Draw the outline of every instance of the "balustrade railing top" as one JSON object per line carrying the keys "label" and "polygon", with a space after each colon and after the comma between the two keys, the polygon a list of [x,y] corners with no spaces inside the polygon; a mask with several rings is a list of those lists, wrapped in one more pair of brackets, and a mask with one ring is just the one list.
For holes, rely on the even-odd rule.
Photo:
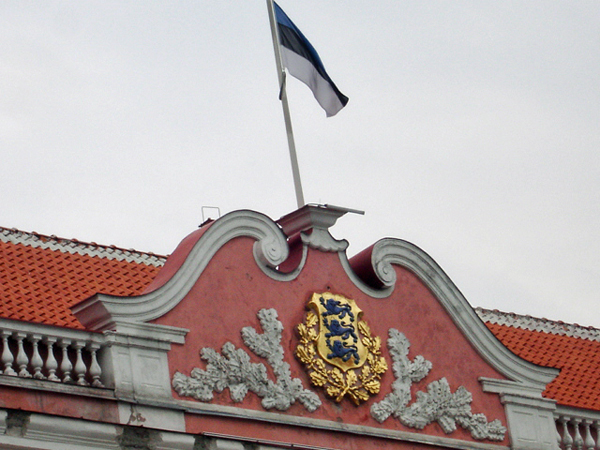
{"label": "balustrade railing top", "polygon": [[78,330],[4,319],[0,319],[0,336],[2,349],[0,359],[0,375],[13,377],[30,378],[41,380],[48,380],[54,382],[101,388],[105,387],[103,380],[103,373],[98,356],[105,345],[105,337],[101,334]]}
{"label": "balustrade railing top", "polygon": [[600,450],[600,413],[596,412],[591,412],[569,408],[559,407],[555,414],[555,420],[557,428],[557,440],[559,448],[565,450]]}

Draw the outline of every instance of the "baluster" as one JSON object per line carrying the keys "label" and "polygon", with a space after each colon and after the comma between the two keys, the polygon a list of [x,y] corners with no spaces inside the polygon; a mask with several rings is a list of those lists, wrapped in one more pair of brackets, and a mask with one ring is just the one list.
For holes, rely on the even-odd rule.
{"label": "baluster", "polygon": [[92,359],[89,372],[92,379],[92,386],[97,387],[105,387],[100,380],[100,378],[102,375],[102,368],[98,362],[97,353],[100,348],[100,344],[92,342],[88,346]]}
{"label": "baluster", "polygon": [[584,442],[585,448],[587,450],[594,450],[594,447],[595,443],[592,436],[590,426],[592,425],[593,421],[588,419],[584,419],[583,423],[585,430],[585,438]]}
{"label": "baluster", "polygon": [[56,382],[61,382],[60,378],[56,375],[56,371],[58,367],[57,361],[54,355],[53,344],[57,343],[57,338],[53,337],[45,337],[44,341],[46,345],[48,354],[47,355],[45,366],[48,374],[48,380]]}
{"label": "baluster", "polygon": [[89,373],[92,379],[92,386],[101,388],[104,387],[100,379],[102,372],[101,367],[97,360],[97,352],[100,348],[100,345],[96,343],[89,343],[88,347],[91,354],[91,362],[89,370]]}
{"label": "baluster", "polygon": [[13,376],[18,375],[12,367],[14,359],[12,352],[10,349],[8,339],[12,334],[10,331],[5,330],[1,330],[2,339],[3,345],[3,350],[1,360],[2,364],[4,368],[3,375]]}
{"label": "baluster", "polygon": [[29,363],[29,359],[24,349],[23,341],[27,335],[22,332],[16,332],[15,335],[17,341],[18,351],[16,359],[16,363],[19,369],[18,376],[26,378],[31,378],[31,374],[28,372],[27,367]]}
{"label": "baluster", "polygon": [[573,421],[575,434],[574,439],[574,443],[576,450],[582,450],[584,442],[580,432],[580,430],[579,426],[582,421],[581,419],[577,418],[573,418],[572,423]]}
{"label": "baluster", "polygon": [[42,372],[43,364],[43,360],[40,355],[39,351],[38,344],[42,337],[43,336],[36,334],[31,335],[29,340],[31,341],[33,349],[31,361],[32,366],[34,371],[33,378],[38,379],[46,379]]}
{"label": "baluster", "polygon": [[568,424],[569,420],[566,416],[561,416],[559,420],[560,422],[563,426],[562,443],[564,450],[571,450],[573,445],[573,439],[570,434],[568,428]]}
{"label": "baluster", "polygon": [[63,378],[63,383],[73,383],[74,381],[71,376],[71,372],[73,367],[69,359],[68,354],[68,348],[72,341],[68,339],[60,339],[59,345],[62,350],[62,356],[60,368]]}
{"label": "baluster", "polygon": [[90,384],[86,382],[85,377],[87,369],[83,360],[82,353],[82,348],[86,345],[80,341],[76,341],[73,346],[76,350],[76,361],[74,371],[78,378],[76,384],[83,386],[87,386]]}
{"label": "baluster", "polygon": [[596,431],[596,445],[594,450],[600,450],[600,422],[599,420],[595,420],[593,425]]}
{"label": "baluster", "polygon": [[[75,383],[81,386],[91,386],[99,388],[104,388],[102,381],[102,368],[99,362],[99,352],[103,346],[99,343],[83,340],[69,339],[22,331],[13,331],[5,329],[0,329],[0,337],[2,348],[0,359],[0,375],[14,376],[67,383]],[[75,360],[71,362],[70,354],[74,351]],[[89,368],[87,361],[89,350]]]}

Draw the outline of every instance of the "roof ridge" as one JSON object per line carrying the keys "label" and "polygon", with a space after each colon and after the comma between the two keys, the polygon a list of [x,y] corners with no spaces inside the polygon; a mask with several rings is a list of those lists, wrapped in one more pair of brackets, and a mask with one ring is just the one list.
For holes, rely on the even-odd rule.
{"label": "roof ridge", "polygon": [[483,322],[509,326],[526,330],[542,332],[557,335],[586,339],[592,341],[600,342],[600,330],[592,326],[584,326],[546,319],[533,317],[528,315],[521,315],[514,313],[503,312],[496,309],[492,310],[476,307],[475,310]]}
{"label": "roof ridge", "polygon": [[158,267],[163,266],[166,260],[166,256],[156,254],[147,252],[143,252],[132,249],[127,250],[113,245],[109,246],[85,242],[74,239],[61,238],[54,235],[49,236],[33,232],[28,232],[12,228],[0,227],[0,241],[15,244],[20,244],[36,248],[48,249],[65,253],[104,258],[114,260],[139,263]]}

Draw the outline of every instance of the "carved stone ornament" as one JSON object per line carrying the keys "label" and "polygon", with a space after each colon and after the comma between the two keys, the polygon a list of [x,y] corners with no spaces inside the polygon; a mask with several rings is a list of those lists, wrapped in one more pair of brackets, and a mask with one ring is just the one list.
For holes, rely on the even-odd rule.
{"label": "carved stone ornament", "polygon": [[427,392],[417,392],[416,401],[409,405],[412,399],[411,390],[412,384],[420,381],[427,376],[432,366],[431,362],[418,355],[412,362],[408,357],[410,344],[404,334],[394,329],[390,329],[387,346],[393,361],[393,372],[396,379],[392,386],[392,391],[380,402],[373,404],[371,408],[371,414],[374,419],[381,423],[391,415],[398,419],[402,424],[411,428],[422,429],[430,423],[437,422],[446,434],[455,431],[458,425],[470,432],[473,438],[479,440],[488,439],[494,441],[503,441],[507,429],[497,419],[488,423],[484,414],[473,414],[471,410],[472,394],[462,386],[452,393],[448,381],[444,378],[430,383],[427,387]]}
{"label": "carved stone ornament", "polygon": [[[329,293],[313,294],[308,305],[309,309],[304,322],[298,326],[299,340],[295,353],[306,368],[313,384],[324,389],[328,396],[339,402],[347,395],[357,405],[380,391],[380,378],[389,367],[381,354],[381,339],[373,336],[367,323],[361,319],[362,313],[353,300]],[[215,392],[221,392],[228,388],[233,402],[242,402],[248,393],[252,392],[262,398],[262,406],[266,409],[288,410],[297,400],[309,411],[313,412],[322,405],[317,393],[303,387],[300,379],[292,378],[289,364],[284,361],[284,349],[281,343],[283,327],[274,309],[261,309],[257,314],[264,333],[260,334],[252,327],[246,327],[241,330],[243,341],[253,354],[266,360],[276,378],[271,381],[265,364],[252,362],[249,353],[228,342],[223,345],[222,354],[211,348],[201,349],[201,358],[207,362],[205,370],[193,368],[189,377],[177,371],[173,377],[172,386],[179,395],[207,402],[212,400]],[[450,434],[459,426],[470,432],[475,440],[503,441],[507,430],[498,419],[488,422],[485,414],[471,412],[472,394],[462,386],[453,393],[445,377],[429,383],[426,392],[418,391],[414,400],[411,391],[413,384],[422,380],[429,374],[432,364],[419,354],[412,361],[408,358],[410,343],[404,334],[393,328],[389,330],[387,345],[393,364],[394,381],[391,392],[381,401],[371,405],[371,416],[380,423],[392,416],[409,428],[420,429],[436,421],[446,434]]]}
{"label": "carved stone ornament", "polygon": [[347,395],[357,405],[380,391],[380,378],[387,369],[387,363],[381,355],[381,341],[379,337],[373,337],[367,323],[361,319],[362,312],[353,300],[329,293],[314,293],[308,305],[310,310],[303,323],[298,326],[300,340],[296,348],[296,356],[305,366],[313,385],[324,388],[327,395],[339,402]]}
{"label": "carved stone ornament", "polygon": [[301,380],[291,377],[290,365],[284,361],[284,350],[281,344],[283,325],[277,318],[277,312],[273,309],[261,309],[258,313],[258,318],[265,333],[259,335],[254,328],[244,327],[241,332],[244,342],[254,354],[267,360],[277,378],[275,382],[268,378],[267,367],[263,364],[250,362],[250,355],[242,349],[236,349],[232,343],[228,342],[222,347],[222,355],[210,348],[201,349],[201,358],[207,362],[206,370],[194,368],[189,377],[179,372],[174,373],[172,384],[176,392],[182,396],[189,396],[205,402],[213,400],[213,392],[221,392],[226,388],[230,390],[231,399],[235,402],[242,402],[249,390],[262,398],[262,406],[266,409],[275,408],[284,412],[297,400],[309,411],[314,411],[322,404],[316,393],[303,388]]}

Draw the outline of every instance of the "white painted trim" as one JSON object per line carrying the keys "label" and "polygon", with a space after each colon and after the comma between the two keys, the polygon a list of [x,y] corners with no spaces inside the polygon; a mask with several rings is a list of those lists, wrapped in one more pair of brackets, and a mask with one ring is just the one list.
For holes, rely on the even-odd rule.
{"label": "white painted trim", "polygon": [[[0,434],[0,449],[10,445],[16,448],[30,448],[45,450],[119,450],[118,437],[123,431],[123,426],[34,413],[22,413],[29,415],[24,435],[14,435]],[[207,415],[250,420],[327,431],[343,433],[349,436],[362,436],[387,439],[398,442],[429,445],[437,447],[460,450],[509,450],[508,447],[493,444],[465,441],[444,437],[431,436],[423,434],[340,423],[323,420],[214,405],[183,401],[179,401],[179,407],[186,405],[187,412]],[[161,436],[156,445],[157,450],[193,450],[196,436],[187,434],[144,427],[151,432]],[[269,440],[258,440],[235,436],[229,436],[206,432],[207,437],[225,439],[234,445],[238,443],[252,443],[283,448],[289,448],[297,446],[292,442]],[[6,430],[6,411],[0,409],[0,430]]]}
{"label": "white painted trim", "polygon": [[397,265],[407,268],[415,274],[433,294],[445,309],[455,324],[467,338],[482,357],[493,367],[509,379],[515,382],[510,385],[516,388],[520,385],[538,392],[540,396],[546,385],[558,375],[559,370],[535,365],[517,356],[511,352],[491,333],[459,290],[441,268],[431,257],[418,247],[406,241],[390,238],[386,238],[379,241],[374,245],[371,258],[372,265],[376,275],[384,286],[393,289],[396,281],[396,273],[392,266]]}
{"label": "white painted trim", "polygon": [[149,428],[162,431],[168,431],[185,433],[185,420],[183,412],[178,409],[160,407],[160,406],[145,405],[138,401],[137,403],[129,402],[118,402],[118,406],[119,422],[124,425],[139,427]]}
{"label": "white painted trim", "polygon": [[483,321],[489,323],[503,325],[521,329],[552,334],[556,335],[588,340],[598,342],[600,342],[600,330],[589,325],[588,327],[540,318],[512,313],[507,313],[495,310],[491,310],[479,308],[475,308],[476,312]]}
{"label": "white painted trim", "polygon": [[268,266],[260,264],[258,265],[265,274],[274,280],[283,282],[287,282],[292,281],[298,277],[305,265],[308,253],[308,246],[304,242],[302,248],[302,255],[299,264],[291,272],[285,273],[281,272],[276,268],[272,268]]}
{"label": "white painted trim", "polygon": [[556,411],[554,413],[555,418],[563,416],[585,420],[591,420],[600,423],[600,411],[597,411],[579,408],[570,407],[561,405],[557,405]]}
{"label": "white painted trim", "polygon": [[308,246],[311,248],[324,252],[344,252],[347,248],[349,244],[347,240],[337,240],[332,237],[328,230],[324,229],[314,228],[310,234],[302,232],[301,237],[303,244]]}
{"label": "white painted trim", "polygon": [[23,245],[35,248],[47,249],[64,253],[77,254],[114,260],[138,263],[157,267],[161,267],[166,262],[166,257],[149,253],[140,252],[135,250],[128,250],[112,246],[107,246],[78,241],[74,239],[67,239],[54,236],[48,236],[12,229],[0,227],[0,241],[10,243]]}
{"label": "white painted trim", "polygon": [[539,387],[517,382],[484,377],[480,377],[479,380],[482,385],[484,393],[485,392],[500,394],[507,394],[520,396],[537,399],[542,398],[542,392]]}
{"label": "white painted trim", "polygon": [[367,295],[374,298],[386,298],[390,296],[394,289],[393,285],[389,286],[385,286],[382,288],[375,288],[365,283],[353,270],[345,252],[339,252],[338,255],[342,266],[348,277],[353,283],[354,285]]}
{"label": "white painted trim", "polygon": [[128,345],[136,345],[145,348],[159,348],[165,350],[170,350],[170,343],[184,344],[186,336],[189,330],[183,328],[165,325],[151,324],[132,322],[123,322],[117,321],[115,324],[115,332],[111,331],[106,331],[107,342],[113,342],[117,340],[126,338]]}
{"label": "white painted trim", "polygon": [[[349,244],[347,240],[337,240],[329,233],[328,229],[335,224],[338,219],[349,212],[361,213],[360,211],[352,210],[331,205],[319,205],[309,204],[279,219],[277,222],[288,237],[301,233],[301,237],[303,244],[307,245],[311,248],[325,252],[341,252],[346,250]],[[312,231],[309,233],[304,233],[308,230]]]}
{"label": "white painted trim", "polygon": [[0,409],[0,436],[5,435],[6,433],[6,427],[7,411],[3,409]]}
{"label": "white painted trim", "polygon": [[194,246],[182,266],[165,285],[150,293],[126,298],[99,294],[73,307],[72,311],[86,328],[94,330],[108,330],[118,322],[148,322],[164,315],[178,304],[193,286],[217,251],[229,241],[237,237],[246,236],[256,239],[254,246],[254,255],[257,264],[267,273],[285,261],[289,253],[286,237],[277,224],[264,215],[253,211],[242,210],[230,213],[222,217],[211,225]]}
{"label": "white painted trim", "polygon": [[47,337],[51,337],[59,339],[63,339],[76,340],[97,343],[101,345],[105,343],[105,338],[103,334],[96,332],[91,332],[86,330],[82,330],[57,326],[4,318],[0,318],[0,329],[7,330],[13,332],[19,332],[26,333],[30,335],[35,334],[39,334]]}
{"label": "white painted trim", "polygon": [[[23,412],[22,414],[27,415],[27,424],[21,432],[7,434],[0,433],[0,448],[30,449],[43,450],[119,450],[123,447],[118,443],[118,437],[123,431],[123,426],[106,423],[88,421],[63,417]],[[196,437],[188,434],[148,429],[151,433],[155,433],[158,437],[155,447],[158,450],[193,450]],[[6,430],[6,410],[0,410],[0,430]]]}
{"label": "white painted trim", "polygon": [[68,384],[60,382],[55,382],[47,380],[39,380],[31,378],[25,378],[21,377],[0,375],[0,386],[6,386],[17,387],[21,389],[49,392],[64,394],[75,395],[84,397],[97,398],[112,400],[116,399],[114,392],[111,388],[97,388],[89,386],[79,386],[75,384]]}
{"label": "white painted trim", "polygon": [[[327,431],[344,433],[350,435],[355,435],[387,439],[400,442],[429,445],[458,450],[510,450],[507,447],[491,443],[484,443],[434,436],[418,433],[356,425],[300,416],[293,416],[282,414],[198,402],[178,400],[177,403],[183,406],[188,413],[216,416],[238,419],[254,420],[262,422]],[[290,443],[269,441],[269,445],[279,445],[287,448]],[[225,435],[210,434],[216,437]]]}

